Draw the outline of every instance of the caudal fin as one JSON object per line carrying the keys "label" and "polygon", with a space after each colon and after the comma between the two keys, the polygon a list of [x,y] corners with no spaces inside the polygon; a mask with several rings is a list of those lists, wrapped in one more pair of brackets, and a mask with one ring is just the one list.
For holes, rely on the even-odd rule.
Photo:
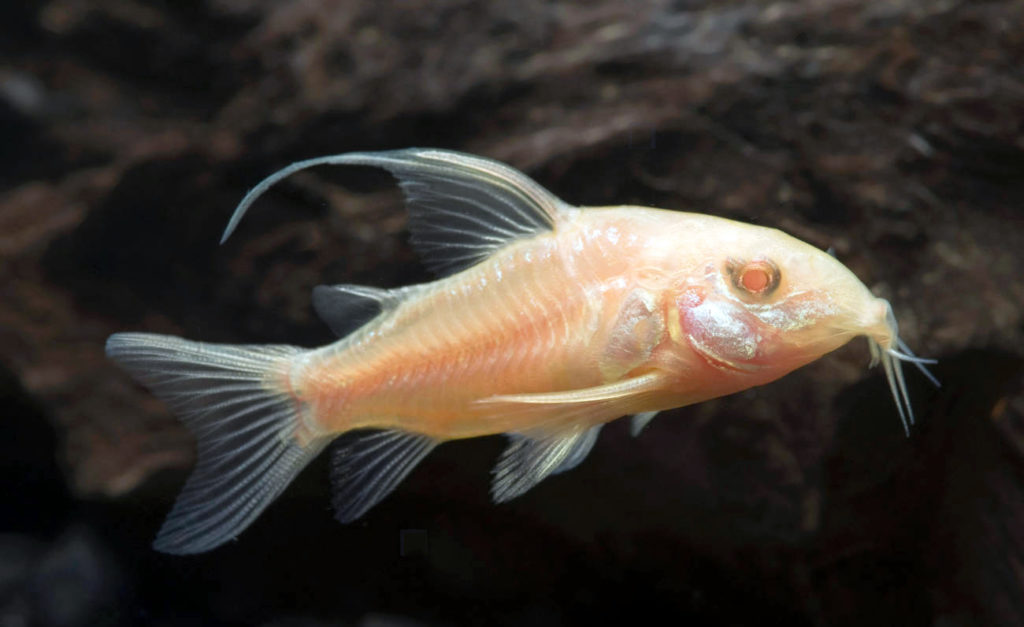
{"label": "caudal fin", "polygon": [[108,338],[105,352],[173,409],[197,439],[198,461],[154,543],[154,548],[167,553],[186,554],[207,551],[237,536],[277,497],[307,463],[313,459],[329,441],[328,437],[299,437],[303,405],[288,391],[287,378],[293,360],[301,348],[279,345],[222,345],[193,342],[175,337],[142,333],[117,333]]}

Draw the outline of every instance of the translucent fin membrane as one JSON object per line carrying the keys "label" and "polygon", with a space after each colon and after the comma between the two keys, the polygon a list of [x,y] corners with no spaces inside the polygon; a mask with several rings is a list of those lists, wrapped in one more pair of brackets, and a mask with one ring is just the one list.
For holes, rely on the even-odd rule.
{"label": "translucent fin membrane", "polygon": [[222,243],[229,237],[254,201],[276,183],[298,171],[320,165],[362,165],[385,168],[398,178],[409,205],[411,242],[430,268],[443,277],[472,265],[513,241],[553,230],[564,203],[524,174],[499,162],[452,151],[412,148],[403,150],[376,152],[356,152],[322,157],[296,162],[264,179],[244,197],[232,216],[222,238]]}
{"label": "translucent fin membrane", "polygon": [[117,333],[108,338],[106,353],[171,407],[197,439],[197,463],[153,545],[159,551],[174,554],[190,554],[210,550],[230,540],[247,528],[323,447],[329,438],[313,437],[304,442],[296,436],[302,423],[302,407],[285,387],[275,384],[277,373],[288,370],[303,350],[292,346],[227,345],[192,342],[180,338],[144,333]]}

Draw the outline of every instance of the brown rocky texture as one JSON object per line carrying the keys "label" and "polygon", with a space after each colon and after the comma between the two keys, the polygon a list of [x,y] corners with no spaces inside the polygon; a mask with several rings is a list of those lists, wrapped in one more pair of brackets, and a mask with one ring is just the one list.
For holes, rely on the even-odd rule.
{"label": "brown rocky texture", "polygon": [[[157,402],[104,359],[101,347],[108,333],[132,328],[216,341],[321,344],[331,339],[308,305],[310,289],[320,283],[406,284],[429,279],[406,245],[404,213],[389,177],[359,168],[298,174],[262,199],[227,245],[215,244],[235,203],[259,178],[296,159],[336,152],[421,145],[460,149],[509,161],[573,204],[641,204],[703,211],[782,228],[835,254],[896,308],[904,337],[919,353],[941,358],[939,392],[912,376],[911,387],[924,424],[905,440],[878,373],[866,373],[866,350],[859,342],[771,386],[659,417],[638,441],[610,428],[587,464],[508,507],[491,510],[484,481],[498,444],[486,441],[443,448],[393,499],[415,505],[447,499],[475,516],[433,520],[437,572],[460,572],[439,587],[479,595],[507,584],[466,581],[467,521],[516,519],[565,553],[580,550],[609,577],[641,571],[668,595],[718,594],[663,553],[710,560],[725,586],[811,624],[874,622],[1024,623],[1021,355],[1024,351],[1024,3],[1007,1],[585,2],[497,1],[392,2],[235,0],[176,2],[58,0],[4,5],[0,49],[0,362],[55,425],[68,482],[80,497],[150,494],[166,508],[176,486],[145,481],[159,468],[185,473],[192,457],[191,440]],[[727,607],[679,601],[692,615],[729,620]],[[506,549],[478,547],[488,573],[511,559]],[[545,569],[528,562],[520,567],[527,580]]]}

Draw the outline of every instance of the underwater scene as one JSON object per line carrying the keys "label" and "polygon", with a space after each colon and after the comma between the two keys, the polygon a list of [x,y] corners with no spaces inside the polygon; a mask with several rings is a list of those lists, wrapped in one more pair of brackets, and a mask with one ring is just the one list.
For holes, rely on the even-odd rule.
{"label": "underwater scene", "polygon": [[795,0],[626,1],[30,0],[0,8],[0,626],[199,625],[410,627],[461,625],[1024,625],[1024,64],[1024,6],[1020,2]]}

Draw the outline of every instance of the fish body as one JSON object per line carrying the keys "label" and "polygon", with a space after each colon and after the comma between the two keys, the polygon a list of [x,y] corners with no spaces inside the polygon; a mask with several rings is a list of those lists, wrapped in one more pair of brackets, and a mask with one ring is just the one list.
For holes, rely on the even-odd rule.
{"label": "fish body", "polygon": [[[298,397],[310,403],[320,429],[328,433],[368,427],[405,429],[449,439],[576,425],[595,426],[626,414],[660,410],[702,401],[770,381],[801,364],[793,361],[766,363],[766,356],[757,356],[756,338],[770,332],[762,322],[747,334],[752,354],[745,368],[725,368],[690,343],[709,291],[716,289],[704,279],[719,272],[713,234],[724,229],[764,230],[704,215],[631,207],[565,211],[557,230],[515,243],[463,272],[417,288],[395,308],[347,339],[311,353],[292,383]],[[591,406],[582,416],[566,411],[565,403],[540,403],[518,407],[500,397],[594,388],[647,373],[660,374],[659,387]],[[822,313],[831,306],[820,295],[813,303]],[[811,248],[794,239],[789,246]]]}
{"label": "fish body", "polygon": [[638,207],[575,208],[564,203],[519,172],[493,161],[446,151],[413,149],[379,153],[353,153],[299,162],[265,180],[244,199],[228,227],[226,238],[253,201],[276,181],[297,170],[326,163],[383,166],[400,179],[410,204],[412,242],[442,278],[430,283],[389,290],[350,285],[322,286],[313,291],[314,308],[342,338],[322,348],[214,345],[149,334],[114,334],[106,351],[179,413],[198,439],[198,464],[157,539],[157,549],[179,554],[216,547],[244,529],[315,455],[340,434],[373,430],[335,449],[332,467],[336,515],[345,522],[357,518],[389,493],[436,444],[448,440],[504,433],[513,438],[496,468],[492,493],[497,502],[516,497],[550,474],[570,469],[585,459],[604,423],[632,413],[635,433],[659,411],[699,402],[772,381],[863,334],[886,369],[901,416],[910,413],[899,359],[917,361],[899,342],[891,309],[833,257],[780,231],[699,214]]}

